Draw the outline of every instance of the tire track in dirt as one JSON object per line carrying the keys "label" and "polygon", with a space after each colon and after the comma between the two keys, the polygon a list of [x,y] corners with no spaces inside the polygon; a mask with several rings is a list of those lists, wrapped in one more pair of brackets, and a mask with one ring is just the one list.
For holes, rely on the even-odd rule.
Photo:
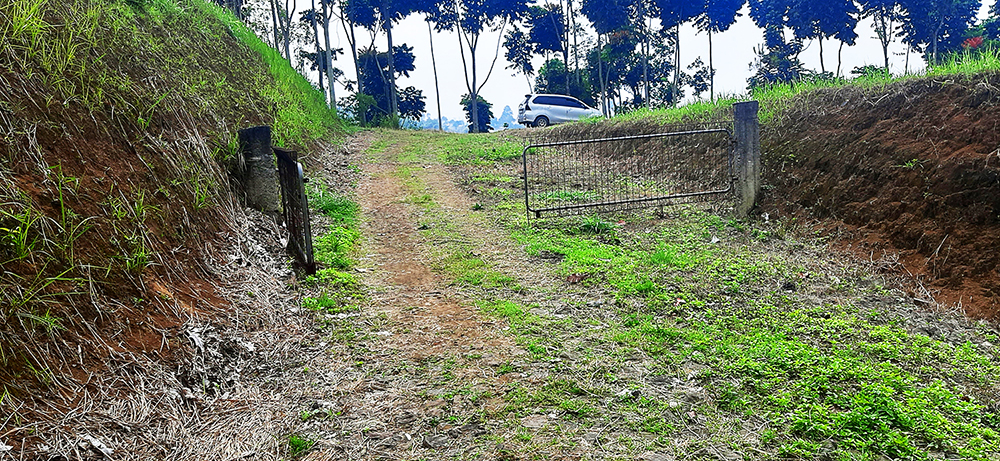
{"label": "tire track in dirt", "polygon": [[[368,256],[374,269],[365,279],[367,285],[380,288],[372,297],[372,307],[388,315],[390,322],[406,325],[412,332],[393,335],[388,342],[390,346],[415,359],[474,346],[492,351],[509,358],[513,347],[508,338],[496,334],[496,323],[480,316],[475,308],[462,303],[455,292],[442,277],[431,270],[429,258],[417,234],[418,225],[414,207],[405,203],[408,194],[399,178],[392,174],[399,163],[395,158],[399,153],[399,145],[392,145],[376,161],[365,164],[364,178],[357,189],[359,203],[364,214],[362,229],[372,253]],[[455,194],[441,195],[435,194],[434,199],[448,207],[462,199]],[[430,182],[438,186],[451,182],[450,178],[435,175]]]}
{"label": "tire track in dirt", "polygon": [[[309,365],[316,368],[315,389],[304,396],[313,413],[323,417],[311,425],[308,421],[301,430],[319,434],[319,441],[305,459],[378,459],[393,458],[460,459],[495,455],[495,449],[478,442],[490,423],[480,416],[503,406],[504,387],[513,377],[497,373],[500,366],[523,354],[502,331],[502,322],[481,316],[476,307],[443,277],[432,270],[431,244],[418,233],[420,206],[406,202],[411,193],[398,173],[402,145],[390,143],[382,152],[369,152],[378,134],[361,133],[348,142],[355,154],[371,157],[363,161],[361,178],[356,189],[356,200],[360,206],[364,246],[358,254],[362,283],[370,289],[361,314],[336,321],[341,329],[349,321],[358,332],[357,339],[335,339],[326,356]],[[464,199],[444,169],[436,166],[434,175],[423,180],[450,185],[454,189],[441,196],[435,187],[433,200],[451,208]]]}

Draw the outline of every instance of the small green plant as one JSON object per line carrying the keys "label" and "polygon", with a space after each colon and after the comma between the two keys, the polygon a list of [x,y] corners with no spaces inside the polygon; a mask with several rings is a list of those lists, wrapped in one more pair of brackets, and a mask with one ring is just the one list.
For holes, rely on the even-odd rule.
{"label": "small green plant", "polygon": [[3,306],[5,318],[20,313],[32,313],[31,307],[49,304],[57,304],[58,297],[70,296],[78,293],[72,292],[49,290],[63,284],[74,284],[80,280],[66,276],[72,269],[68,269],[55,276],[47,277],[44,274],[47,266],[43,266],[30,280],[24,277],[11,273],[3,274],[14,279],[12,280],[2,280],[3,284],[13,288],[0,290],[0,306]]}
{"label": "small green plant", "polygon": [[612,233],[616,228],[615,224],[604,220],[597,216],[590,216],[583,218],[583,221],[579,224],[578,228],[581,233],[598,234],[605,234]]}
{"label": "small green plant", "polygon": [[152,264],[151,252],[147,246],[145,234],[141,232],[137,232],[125,237],[126,254],[122,257],[126,270],[131,273],[139,273],[147,267]]}
{"label": "small green plant", "polygon": [[316,441],[308,437],[296,434],[292,434],[288,438],[289,453],[292,458],[297,458],[305,455],[315,445]]}
{"label": "small green plant", "polygon": [[896,165],[893,167],[897,168],[908,169],[912,170],[922,166],[927,160],[922,160],[915,158],[913,158],[900,165]]}
{"label": "small green plant", "polygon": [[38,226],[41,215],[28,206],[23,206],[21,212],[9,212],[0,208],[0,245],[10,248],[14,260],[28,259],[38,248],[41,240],[38,236],[39,232]]}
{"label": "small green plant", "polygon": [[210,197],[210,188],[202,183],[201,181],[196,181],[194,185],[194,201],[193,206],[195,210],[200,210],[208,206]]}

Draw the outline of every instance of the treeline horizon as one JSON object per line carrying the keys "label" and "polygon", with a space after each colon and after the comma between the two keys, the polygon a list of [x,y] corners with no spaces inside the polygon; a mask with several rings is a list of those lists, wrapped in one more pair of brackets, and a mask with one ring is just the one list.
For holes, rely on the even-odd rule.
{"label": "treeline horizon", "polygon": [[[705,0],[701,3],[661,0],[576,0],[538,1],[516,0],[310,0],[309,8],[300,10],[295,0],[213,0],[232,10],[303,74],[315,73],[332,109],[362,126],[399,126],[401,120],[419,120],[427,110],[424,90],[413,87],[397,88],[397,79],[415,70],[413,47],[394,40],[393,29],[403,19],[417,15],[427,22],[439,120],[441,108],[434,43],[436,34],[458,33],[465,89],[460,102],[471,132],[489,131],[493,106],[479,94],[497,69],[501,52],[512,70],[533,81],[534,92],[572,95],[610,115],[636,109],[674,106],[687,95],[716,97],[712,45],[713,35],[726,32],[743,16],[742,11],[748,5],[749,17],[763,33],[764,43],[747,59],[753,71],[747,89],[800,80],[842,78],[847,72],[857,75],[889,71],[889,45],[898,42],[919,54],[932,67],[945,56],[960,51],[993,50],[1000,44],[1000,12],[995,2],[987,19],[976,23],[982,0]],[[870,19],[881,47],[885,65],[842,70],[842,51],[856,44],[858,24]],[[684,67],[680,61],[680,27],[690,24],[708,35],[709,52]],[[807,42],[817,41],[820,52],[819,69],[807,69],[799,58]],[[337,28],[346,35],[347,48],[331,48],[330,33]],[[827,66],[826,56],[831,48],[836,51],[836,66]],[[339,65],[352,65],[356,79],[348,79]],[[377,37],[386,39],[389,49],[379,49],[375,44]],[[487,32],[499,33],[499,42],[485,41]],[[532,60],[542,56],[543,65],[536,70]],[[338,86],[348,93],[337,99]]]}

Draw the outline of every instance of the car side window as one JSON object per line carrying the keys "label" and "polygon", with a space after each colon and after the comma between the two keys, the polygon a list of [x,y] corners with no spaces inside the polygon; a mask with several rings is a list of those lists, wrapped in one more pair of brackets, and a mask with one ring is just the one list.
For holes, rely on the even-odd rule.
{"label": "car side window", "polygon": [[537,104],[545,104],[547,105],[556,104],[551,100],[555,98],[546,96],[540,96],[536,97],[534,102]]}
{"label": "car side window", "polygon": [[556,97],[556,104],[560,106],[567,107],[574,107],[573,101],[571,99],[563,97]]}

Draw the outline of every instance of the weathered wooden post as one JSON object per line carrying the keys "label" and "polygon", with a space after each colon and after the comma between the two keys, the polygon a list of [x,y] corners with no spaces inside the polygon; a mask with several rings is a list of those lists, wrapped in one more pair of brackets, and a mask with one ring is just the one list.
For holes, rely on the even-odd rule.
{"label": "weathered wooden post", "polygon": [[267,126],[256,126],[238,131],[238,138],[243,161],[240,173],[246,198],[247,206],[259,210],[280,220],[281,205],[276,168],[271,142],[271,128]]}
{"label": "weathered wooden post", "polygon": [[735,210],[738,216],[746,217],[756,202],[760,189],[760,130],[758,117],[759,105],[758,101],[748,101],[734,104],[734,135],[736,139],[736,149],[734,161],[734,166],[736,177],[736,190],[739,195]]}

